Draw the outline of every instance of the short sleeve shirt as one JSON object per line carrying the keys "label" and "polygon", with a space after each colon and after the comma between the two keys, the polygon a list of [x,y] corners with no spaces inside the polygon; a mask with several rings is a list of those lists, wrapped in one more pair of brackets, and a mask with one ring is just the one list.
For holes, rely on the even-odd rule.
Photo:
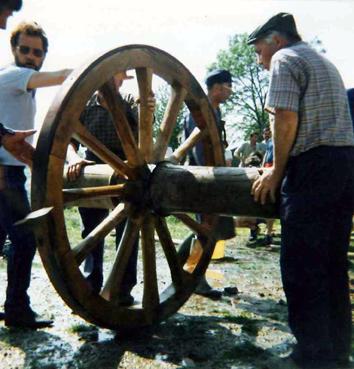
{"label": "short sleeve shirt", "polygon": [[[11,65],[0,69],[0,122],[9,128],[16,130],[26,130],[34,128],[34,119],[36,110],[35,95],[34,90],[27,90],[27,86],[30,78],[36,71],[28,68],[18,67],[14,65]],[[2,147],[0,149],[0,164],[5,165],[23,166],[24,164],[16,159]],[[29,137],[27,141],[32,142],[33,137]]]}
{"label": "short sleeve shirt", "polygon": [[296,139],[290,155],[295,156],[317,146],[354,146],[354,140],[347,97],[343,82],[338,71],[332,63],[303,42],[298,42],[275,53],[272,58],[270,73],[270,81],[266,104],[268,110],[273,111],[277,108],[292,111],[298,113],[299,125]]}

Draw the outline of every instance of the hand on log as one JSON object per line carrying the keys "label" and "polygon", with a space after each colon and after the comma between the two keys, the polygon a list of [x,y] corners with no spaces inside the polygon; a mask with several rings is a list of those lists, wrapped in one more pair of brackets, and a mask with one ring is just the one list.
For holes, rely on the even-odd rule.
{"label": "hand on log", "polygon": [[282,177],[277,174],[274,170],[274,168],[263,168],[261,176],[254,182],[252,186],[251,193],[254,196],[254,200],[261,203],[263,205],[266,203],[268,195],[270,196],[270,200],[274,203],[276,202],[276,192],[280,184]]}
{"label": "hand on log", "polygon": [[67,178],[69,182],[71,181],[75,181],[81,174],[83,168],[88,165],[92,165],[96,163],[95,162],[80,158],[74,161],[71,161],[68,166],[67,173]]}

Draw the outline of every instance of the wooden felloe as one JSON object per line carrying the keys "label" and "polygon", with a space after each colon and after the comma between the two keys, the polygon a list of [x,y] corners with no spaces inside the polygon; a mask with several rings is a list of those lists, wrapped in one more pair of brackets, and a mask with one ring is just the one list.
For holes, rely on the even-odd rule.
{"label": "wooden felloe", "polygon": [[[46,270],[56,290],[73,311],[88,321],[103,327],[114,329],[128,329],[149,326],[160,322],[176,312],[192,294],[201,276],[206,272],[216,241],[214,230],[220,214],[227,215],[235,214],[252,216],[273,217],[277,214],[274,205],[261,206],[254,203],[250,193],[251,182],[259,175],[256,169],[225,168],[223,153],[216,126],[214,113],[199,83],[182,64],[170,55],[156,48],[143,45],[129,45],[112,50],[74,71],[59,91],[46,117],[39,137],[34,159],[32,179],[32,210],[53,209],[36,213],[43,214],[39,226],[35,227],[39,252]],[[98,90],[104,95],[125,154],[126,160],[118,157],[84,127],[80,121],[80,115],[92,94]],[[104,287],[100,293],[94,293],[84,277],[81,264],[100,242],[111,233],[117,224],[127,220],[125,231],[118,250],[111,260],[105,260],[105,276]],[[125,71],[136,76],[140,98],[138,139],[136,140],[125,116],[121,99],[113,87],[112,79],[116,73]],[[66,213],[75,211],[77,206],[103,207],[112,209],[107,218],[86,237],[78,240],[68,230]],[[106,164],[89,166],[78,181],[69,184],[65,179],[66,149],[73,138],[95,153]],[[192,271],[184,268],[189,255],[183,244],[175,246],[166,217],[173,216],[185,225],[188,232],[196,234],[202,245],[202,253]],[[140,268],[138,274],[139,284],[133,292],[136,302],[132,307],[122,306],[119,301],[122,279],[136,237],[139,237]],[[190,137],[177,148],[165,163],[165,157],[178,115],[184,104],[195,119],[197,127]],[[157,128],[147,102],[153,88],[153,79],[159,77],[170,86],[171,95],[162,121]],[[199,142],[203,143],[207,167],[185,167],[182,163],[186,155]],[[195,220],[193,213],[203,213],[201,224]],[[163,255],[164,267],[156,262],[157,255]],[[157,132],[157,137],[153,140],[153,131]]]}

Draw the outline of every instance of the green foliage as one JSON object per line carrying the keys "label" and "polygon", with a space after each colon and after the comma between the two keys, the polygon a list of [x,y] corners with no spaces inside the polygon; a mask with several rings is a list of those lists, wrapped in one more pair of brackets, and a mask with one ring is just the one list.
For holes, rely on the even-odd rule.
{"label": "green foliage", "polygon": [[208,69],[220,68],[229,70],[233,76],[233,94],[225,105],[225,109],[227,113],[232,113],[239,118],[236,129],[243,131],[244,137],[247,138],[252,131],[260,131],[268,125],[268,114],[264,110],[265,106],[266,94],[268,86],[268,74],[257,64],[255,52],[252,46],[247,45],[247,34],[236,34],[230,38],[228,49],[220,50],[215,61]]}
{"label": "green foliage", "polygon": [[[155,139],[158,136],[160,128],[171,94],[168,85],[160,86],[155,95],[156,99],[155,118],[155,123],[153,129],[153,134]],[[183,132],[183,116],[187,113],[187,109],[184,104],[183,107],[180,111],[178,115],[177,120],[169,145],[173,150],[177,148],[180,144]]]}

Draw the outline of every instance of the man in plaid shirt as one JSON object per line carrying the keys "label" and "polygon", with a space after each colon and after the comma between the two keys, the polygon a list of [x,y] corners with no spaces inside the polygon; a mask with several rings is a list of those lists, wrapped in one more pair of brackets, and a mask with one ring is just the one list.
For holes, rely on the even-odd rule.
{"label": "man in plaid shirt", "polygon": [[[123,160],[126,159],[120,140],[117,135],[116,130],[109,111],[103,97],[100,92],[96,92],[91,98],[88,103],[80,118],[81,121],[92,135],[100,141],[111,151]],[[91,285],[94,292],[99,293],[103,284],[103,264],[104,244],[103,240],[86,259],[84,268],[86,279]],[[69,146],[68,155],[69,164],[67,174],[68,180],[75,180],[81,173],[83,166],[94,163],[99,164],[104,164],[101,159],[88,149],[86,150],[84,159],[77,154],[78,146],[78,142],[72,142],[72,146]],[[130,305],[135,301],[130,292],[136,283],[138,244],[139,240],[136,238],[133,251],[127,266],[127,270],[123,278],[122,287],[119,298],[120,305]],[[107,209],[95,208],[79,208],[80,215],[83,223],[82,237],[85,237],[108,216],[109,212]],[[138,136],[138,107],[133,97],[129,94],[123,101],[126,116],[136,140]],[[114,81],[118,94],[123,81],[132,78],[123,72],[114,75]],[[118,248],[124,231],[126,222],[122,222],[116,226],[116,248]],[[155,107],[155,99],[152,95],[148,100],[148,106],[153,112]]]}
{"label": "man in plaid shirt", "polygon": [[270,71],[270,81],[266,104],[267,110],[274,114],[273,132],[274,152],[273,167],[266,170],[254,184],[252,190],[255,200],[264,203],[269,195],[274,201],[276,191],[280,186],[281,196],[281,223],[282,227],[281,266],[283,284],[288,304],[289,324],[297,340],[296,348],[287,360],[303,368],[340,368],[348,366],[351,343],[351,308],[349,291],[347,254],[354,210],[354,140],[346,92],[341,78],[335,66],[301,40],[292,14],[278,13],[249,35],[248,43],[253,44],[260,64]]}

